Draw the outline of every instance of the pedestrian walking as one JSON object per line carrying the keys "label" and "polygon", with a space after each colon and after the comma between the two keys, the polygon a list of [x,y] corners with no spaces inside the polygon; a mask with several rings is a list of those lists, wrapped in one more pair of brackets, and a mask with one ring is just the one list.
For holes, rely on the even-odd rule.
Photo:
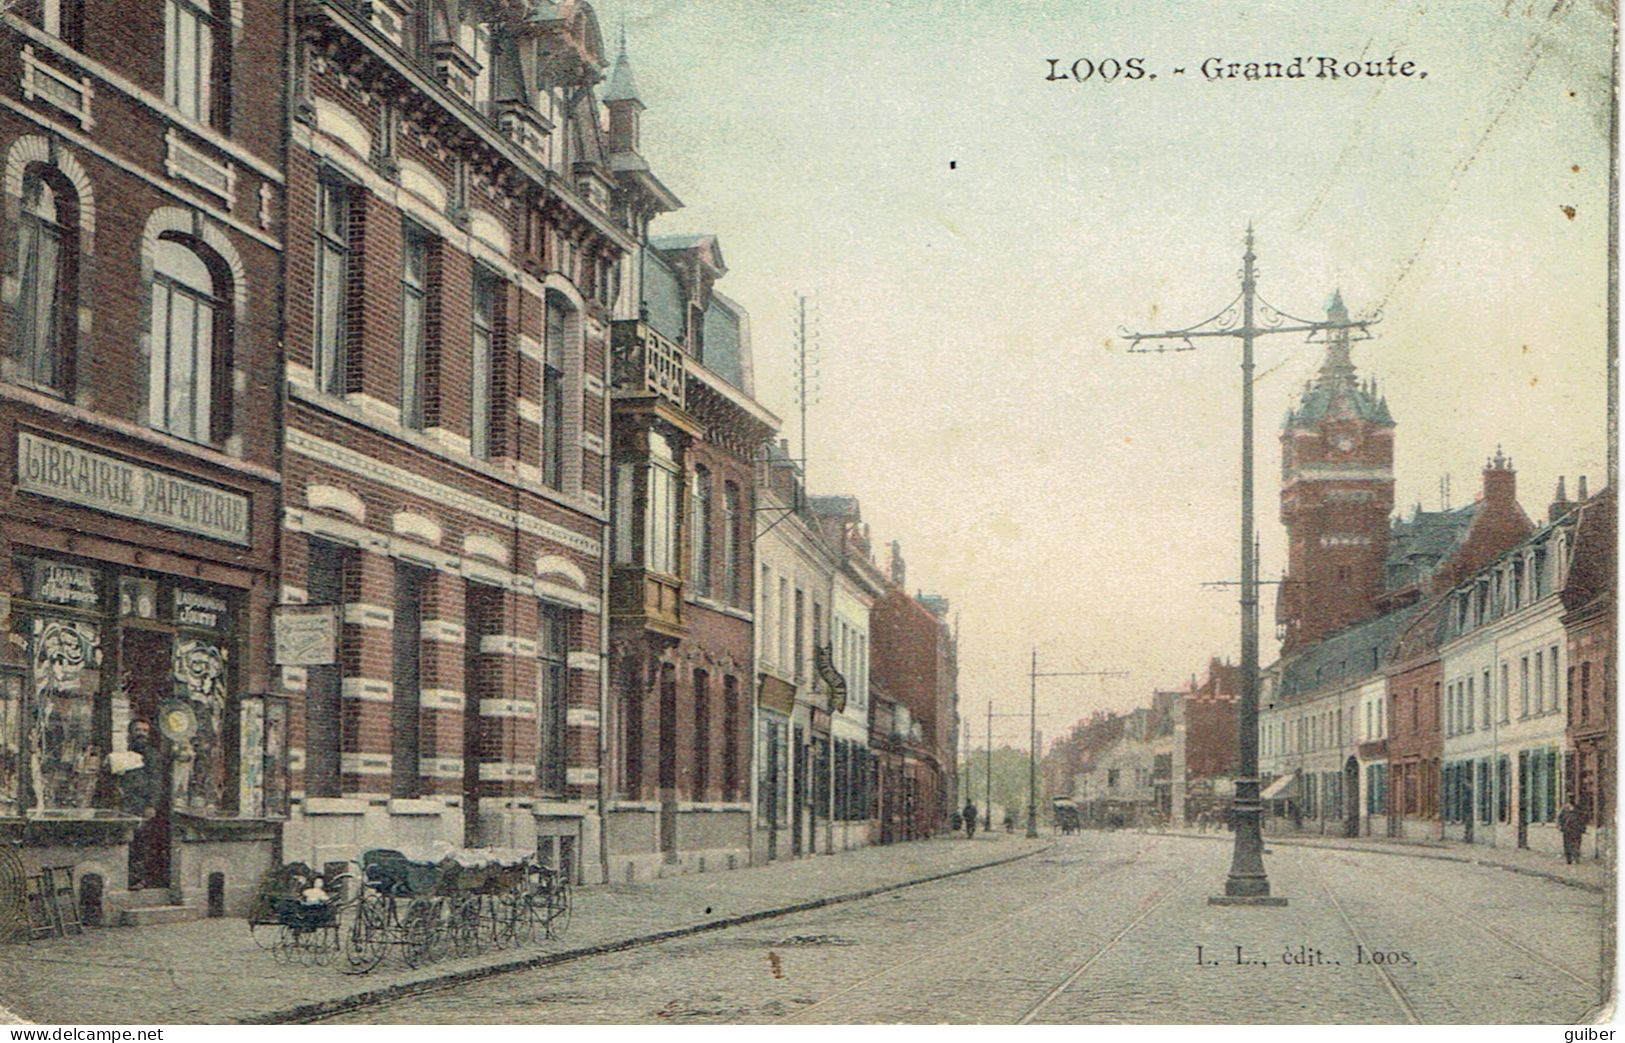
{"label": "pedestrian walking", "polygon": [[1576,806],[1573,801],[1568,801],[1560,813],[1558,820],[1559,829],[1562,836],[1565,860],[1567,864],[1574,864],[1580,860],[1581,842],[1586,826],[1585,816]]}
{"label": "pedestrian walking", "polygon": [[973,839],[975,833],[979,815],[974,802],[968,800],[963,811],[963,819],[968,840]]}

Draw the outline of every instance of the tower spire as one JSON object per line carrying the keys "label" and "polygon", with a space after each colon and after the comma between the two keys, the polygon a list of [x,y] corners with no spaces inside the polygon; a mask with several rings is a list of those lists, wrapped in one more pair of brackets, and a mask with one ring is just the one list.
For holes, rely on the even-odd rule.
{"label": "tower spire", "polygon": [[[1349,331],[1346,327],[1331,331],[1328,335],[1326,354],[1316,382],[1318,386],[1355,389],[1357,385],[1354,366],[1352,362]],[[1348,322],[1348,312],[1338,288],[1334,293],[1326,308],[1328,322],[1343,323]]]}

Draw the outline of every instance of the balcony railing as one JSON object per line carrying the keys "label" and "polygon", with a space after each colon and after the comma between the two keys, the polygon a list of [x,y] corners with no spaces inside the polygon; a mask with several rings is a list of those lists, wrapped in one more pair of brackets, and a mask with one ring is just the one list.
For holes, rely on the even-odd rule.
{"label": "balcony railing", "polygon": [[680,408],[685,407],[685,357],[680,347],[644,322],[625,320],[614,323],[612,342],[614,367],[613,376],[615,387],[621,390],[651,392],[667,399]]}

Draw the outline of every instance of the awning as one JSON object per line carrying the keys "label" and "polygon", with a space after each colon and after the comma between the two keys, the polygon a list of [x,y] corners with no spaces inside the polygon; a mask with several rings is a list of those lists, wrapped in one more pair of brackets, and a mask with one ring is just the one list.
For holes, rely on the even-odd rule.
{"label": "awning", "polygon": [[1288,800],[1297,798],[1297,787],[1298,775],[1295,771],[1293,774],[1283,776],[1273,781],[1260,795],[1260,800]]}
{"label": "awning", "polygon": [[761,673],[760,704],[764,708],[788,715],[793,713],[797,687],[771,674]]}

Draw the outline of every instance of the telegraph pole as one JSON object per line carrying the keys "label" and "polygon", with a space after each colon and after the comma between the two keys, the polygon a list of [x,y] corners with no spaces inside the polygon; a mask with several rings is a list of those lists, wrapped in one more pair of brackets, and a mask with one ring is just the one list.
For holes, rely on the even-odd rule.
{"label": "telegraph pole", "polygon": [[1036,692],[1037,680],[1041,677],[1117,677],[1128,676],[1127,671],[1099,671],[1039,672],[1036,646],[1031,652],[1030,685],[1030,731],[1028,821],[1026,835],[1029,839],[1038,837],[1036,818],[1037,793],[1038,734],[1036,724],[1038,717],[1036,710]]}
{"label": "telegraph pole", "polygon": [[992,753],[992,734],[993,712],[990,700],[987,707],[987,746],[985,762],[986,767],[985,794],[986,818],[984,824],[984,831],[991,831],[991,776],[993,760]]}
{"label": "telegraph pole", "polygon": [[[1253,229],[1250,222],[1246,231],[1240,295],[1215,317],[1183,330],[1124,333],[1134,351],[1194,350],[1194,338],[1208,337],[1234,338],[1241,342],[1242,409],[1241,436],[1240,576],[1241,644],[1239,734],[1239,766],[1234,798],[1235,838],[1232,864],[1223,894],[1209,897],[1210,905],[1286,905],[1286,898],[1272,897],[1262,858],[1261,808],[1258,774],[1258,590],[1254,524],[1253,427],[1254,341],[1259,336],[1283,333],[1305,333],[1307,342],[1314,342],[1315,335],[1357,330],[1364,335],[1380,317],[1361,320],[1338,319],[1322,322],[1301,319],[1278,310],[1257,296]],[[1141,348],[1145,341],[1174,341],[1176,347]]]}

